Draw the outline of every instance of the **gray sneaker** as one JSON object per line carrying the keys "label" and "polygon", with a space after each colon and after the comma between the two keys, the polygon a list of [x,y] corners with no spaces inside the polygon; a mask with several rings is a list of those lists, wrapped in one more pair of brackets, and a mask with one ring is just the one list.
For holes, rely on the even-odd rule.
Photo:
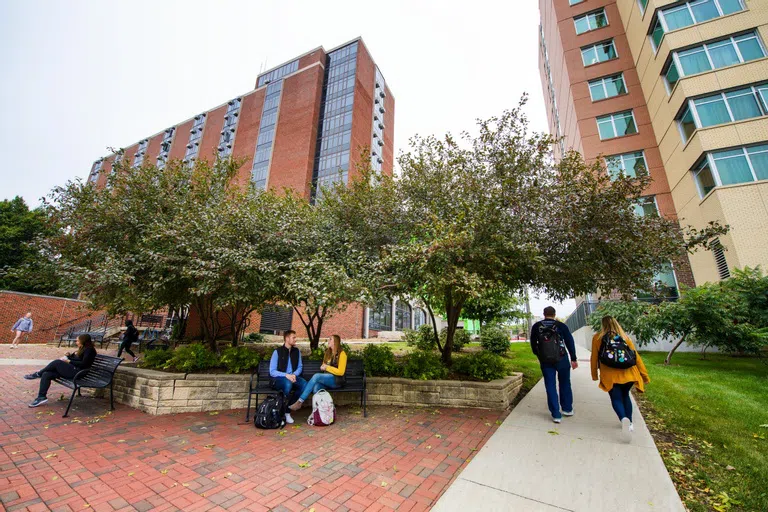
{"label": "gray sneaker", "polygon": [[31,380],[41,378],[41,376],[40,372],[35,372],[31,374],[24,375],[24,379]]}
{"label": "gray sneaker", "polygon": [[563,419],[559,418],[552,417],[553,422],[557,424],[560,424],[562,420]]}
{"label": "gray sneaker", "polygon": [[562,411],[562,414],[565,416],[569,417],[574,416],[574,411],[572,410],[570,411]]}
{"label": "gray sneaker", "polygon": [[37,407],[44,404],[48,402],[48,401],[47,397],[37,397],[33,402],[29,404],[29,407],[34,408],[32,407]]}

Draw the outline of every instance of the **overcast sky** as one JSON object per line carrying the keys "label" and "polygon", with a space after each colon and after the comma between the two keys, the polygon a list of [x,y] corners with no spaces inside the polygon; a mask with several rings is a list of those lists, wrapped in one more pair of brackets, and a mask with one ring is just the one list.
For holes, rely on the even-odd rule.
{"label": "overcast sky", "polygon": [[[531,96],[527,109],[534,130],[546,130],[546,116],[538,73],[538,2],[464,1],[400,1],[372,2],[349,1],[121,0],[0,0],[0,153],[5,163],[0,171],[0,200],[21,195],[33,207],[53,187],[75,177],[86,177],[94,160],[109,153],[107,147],[124,147],[252,89],[260,69],[272,67],[316,47],[331,48],[361,35],[396,98],[395,152],[402,150],[412,134],[439,134],[473,128],[475,118],[492,116],[514,106],[525,91]],[[544,307],[546,301],[533,299],[533,313]]]}

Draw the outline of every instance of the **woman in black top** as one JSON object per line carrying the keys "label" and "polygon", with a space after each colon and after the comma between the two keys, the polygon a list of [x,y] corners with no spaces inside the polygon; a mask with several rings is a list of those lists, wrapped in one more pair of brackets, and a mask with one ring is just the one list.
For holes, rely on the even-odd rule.
{"label": "woman in black top", "polygon": [[90,335],[84,333],[77,338],[77,344],[78,350],[50,363],[40,371],[23,376],[29,380],[40,378],[41,380],[38,396],[28,407],[37,407],[47,402],[47,392],[50,386],[52,380],[58,377],[73,378],[79,371],[87,369],[91,367],[96,357],[96,351]]}
{"label": "woman in black top", "polygon": [[131,349],[131,345],[138,340],[139,332],[133,324],[131,320],[125,320],[126,330],[117,353],[117,357],[121,357],[123,350],[133,357],[133,361],[136,362],[138,358]]}

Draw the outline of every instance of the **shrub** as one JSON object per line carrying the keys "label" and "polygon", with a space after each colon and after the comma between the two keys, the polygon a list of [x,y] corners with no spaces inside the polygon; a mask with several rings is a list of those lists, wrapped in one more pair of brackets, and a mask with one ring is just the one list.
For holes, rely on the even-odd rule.
{"label": "shrub", "polygon": [[448,370],[443,365],[440,356],[434,352],[421,350],[415,350],[407,357],[406,362],[403,368],[403,376],[407,378],[422,380],[434,380],[444,378],[447,374]]}
{"label": "shrub", "polygon": [[506,361],[500,356],[492,352],[484,351],[468,355],[455,358],[453,362],[452,370],[457,373],[469,376],[482,381],[489,381],[503,378],[508,374]]}
{"label": "shrub", "polygon": [[158,348],[158,349],[146,351],[141,365],[142,367],[149,368],[162,369],[173,354],[172,350],[165,348]]}
{"label": "shrub", "polygon": [[425,351],[430,351],[435,349],[436,345],[433,328],[429,325],[423,323],[418,330],[406,330],[403,340],[410,346],[414,347],[418,350]]}
{"label": "shrub", "polygon": [[[453,351],[458,352],[467,344],[470,342],[470,336],[469,332],[463,329],[457,329],[454,334],[453,347]],[[444,346],[447,338],[447,328],[443,328],[440,333],[440,337],[441,345]]]}
{"label": "shrub", "polygon": [[248,334],[244,337],[244,341],[255,342],[260,343],[265,341],[265,337],[263,334],[256,332],[252,332]]}
{"label": "shrub", "polygon": [[400,374],[400,366],[396,363],[394,355],[390,346],[384,345],[368,344],[365,348],[362,353],[366,374],[372,376],[396,376]]}
{"label": "shrub", "polygon": [[481,345],[484,350],[497,354],[504,354],[508,351],[510,342],[508,332],[502,328],[497,326],[491,326],[481,330],[480,341]]}
{"label": "shrub", "polygon": [[221,358],[221,364],[226,368],[228,373],[239,373],[257,367],[261,359],[261,355],[257,352],[247,347],[230,347],[223,351]]}
{"label": "shrub", "polygon": [[205,346],[199,343],[196,343],[180,347],[173,351],[172,357],[168,360],[164,366],[165,369],[172,369],[185,372],[193,372],[211,369],[218,366],[220,362],[219,357]]}

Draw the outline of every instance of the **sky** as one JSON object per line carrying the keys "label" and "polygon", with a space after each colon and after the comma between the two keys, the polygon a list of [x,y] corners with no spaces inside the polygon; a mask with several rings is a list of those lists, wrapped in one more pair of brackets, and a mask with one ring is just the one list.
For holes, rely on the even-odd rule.
{"label": "sky", "polygon": [[[534,130],[546,131],[547,121],[538,70],[538,2],[392,0],[385,2],[333,1],[139,0],[0,0],[0,154],[7,163],[0,170],[0,200],[20,195],[33,207],[54,187],[77,177],[86,178],[93,161],[110,153],[108,147],[124,147],[253,89],[258,73],[319,46],[329,49],[361,35],[395,97],[395,152],[405,149],[411,136],[472,130],[476,118],[486,118],[515,106],[523,93],[530,95],[526,111]],[[534,315],[548,303],[546,299],[531,298]],[[559,310],[573,309],[572,301]]]}

